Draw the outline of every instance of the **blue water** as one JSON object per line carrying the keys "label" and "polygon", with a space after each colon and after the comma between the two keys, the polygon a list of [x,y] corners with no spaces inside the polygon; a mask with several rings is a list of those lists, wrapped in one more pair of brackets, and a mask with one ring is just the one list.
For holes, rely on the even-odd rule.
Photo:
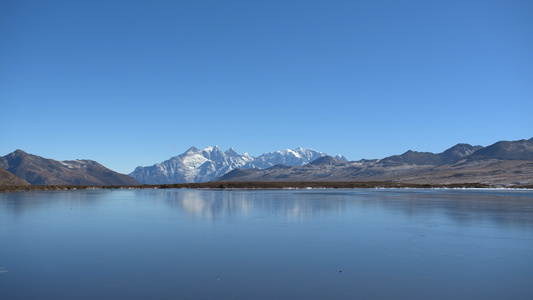
{"label": "blue water", "polygon": [[0,194],[0,299],[403,299],[533,299],[533,191],[487,190],[364,190],[81,190],[77,191],[17,192]]}

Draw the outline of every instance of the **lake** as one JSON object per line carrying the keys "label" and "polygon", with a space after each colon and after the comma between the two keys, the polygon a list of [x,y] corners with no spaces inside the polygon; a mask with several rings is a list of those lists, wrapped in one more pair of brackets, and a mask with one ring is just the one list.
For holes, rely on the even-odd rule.
{"label": "lake", "polygon": [[330,299],[531,299],[533,292],[533,190],[376,189],[256,190],[179,190],[133,189],[129,190],[90,190],[0,193],[0,299]]}

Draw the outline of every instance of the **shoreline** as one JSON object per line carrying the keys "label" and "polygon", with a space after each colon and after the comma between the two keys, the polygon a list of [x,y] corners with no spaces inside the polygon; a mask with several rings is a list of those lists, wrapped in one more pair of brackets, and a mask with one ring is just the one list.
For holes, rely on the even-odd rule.
{"label": "shoreline", "polygon": [[508,189],[512,190],[519,189],[533,189],[533,185],[517,186],[492,186],[487,184],[477,183],[443,184],[416,184],[392,182],[373,181],[351,182],[312,182],[217,182],[195,183],[166,184],[144,185],[118,185],[96,186],[74,185],[35,185],[13,186],[0,186],[0,192],[27,191],[48,191],[71,190],[110,189],[217,189],[221,190],[228,189],[341,189],[390,188],[401,188],[424,189],[432,188],[469,189]]}

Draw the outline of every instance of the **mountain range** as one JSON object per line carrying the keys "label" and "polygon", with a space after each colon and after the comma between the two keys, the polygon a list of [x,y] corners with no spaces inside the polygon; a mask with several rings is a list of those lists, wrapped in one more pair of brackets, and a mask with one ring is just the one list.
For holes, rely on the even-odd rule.
{"label": "mountain range", "polygon": [[408,151],[403,154],[391,156],[380,160],[365,160],[349,162],[330,157],[323,157],[305,165],[292,167],[276,166],[262,170],[258,169],[236,169],[217,179],[219,181],[367,181],[390,181],[406,183],[431,184],[480,183],[496,186],[533,185],[533,138],[528,140],[510,141],[501,141],[487,147],[458,144],[441,153],[436,154],[427,152]]}
{"label": "mountain range", "polygon": [[21,150],[17,150],[9,154],[0,158],[0,168],[8,171],[12,174],[32,185],[89,185],[93,186],[116,185],[138,185],[139,183],[134,179],[126,175],[115,172],[92,160],[81,160],[59,161],[45,158],[35,155],[27,153]]}
{"label": "mountain range", "polygon": [[256,158],[246,153],[241,155],[231,148],[224,152],[217,147],[208,147],[202,150],[192,147],[185,152],[161,163],[146,167],[137,167],[129,176],[115,172],[92,160],[77,160],[59,161],[42,157],[17,150],[0,158],[0,185],[87,185],[92,186],[115,185],[162,184],[175,183],[221,181],[238,181],[242,182],[257,181],[269,182],[303,181],[342,182],[361,181],[382,181],[421,184],[451,184],[478,183],[493,186],[533,186],[533,138],[528,140],[510,141],[501,141],[486,147],[458,144],[440,153],[408,151],[400,155],[395,155],[380,159],[348,161],[341,155],[334,157],[312,149],[297,148],[265,153]]}
{"label": "mountain range", "polygon": [[[250,156],[248,153],[240,154],[231,148],[223,152],[217,146],[206,148],[201,150],[192,146],[184,153],[152,166],[144,167],[139,166],[129,175],[144,184],[161,184],[176,183],[207,182],[212,181],[221,176],[237,168],[246,169],[265,169],[280,164],[291,166],[301,166],[326,155],[327,154],[311,149],[298,148],[293,150],[288,149],[279,151],[265,153],[257,157]],[[337,158],[343,160],[347,160],[342,156],[338,154]]]}

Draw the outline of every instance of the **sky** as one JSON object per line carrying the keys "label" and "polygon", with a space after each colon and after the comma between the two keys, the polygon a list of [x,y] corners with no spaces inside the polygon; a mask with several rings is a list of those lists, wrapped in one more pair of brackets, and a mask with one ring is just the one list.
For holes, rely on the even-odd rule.
{"label": "sky", "polygon": [[331,155],[341,154],[350,160],[381,158],[411,150],[439,153],[458,143],[487,146],[497,141],[533,138],[533,1],[312,1],[201,1],[53,1],[0,0],[0,157],[17,149],[55,160],[92,159],[115,171],[128,174],[138,166],[149,166],[185,152],[191,145],[200,148],[218,145],[223,151],[233,146],[237,152],[257,156],[265,152],[302,147],[315,149]]}

